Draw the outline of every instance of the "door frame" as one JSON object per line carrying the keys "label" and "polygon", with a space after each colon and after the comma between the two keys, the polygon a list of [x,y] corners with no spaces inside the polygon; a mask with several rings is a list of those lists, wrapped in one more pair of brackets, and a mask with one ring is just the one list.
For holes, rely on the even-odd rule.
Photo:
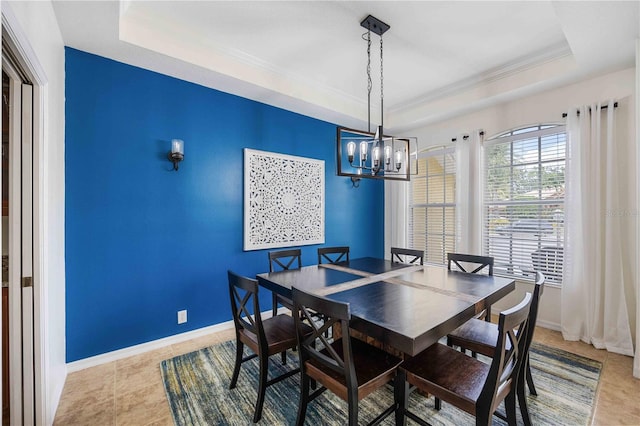
{"label": "door frame", "polygon": [[[45,320],[47,316],[48,296],[46,285],[43,279],[44,263],[43,239],[44,223],[44,180],[45,170],[44,166],[45,120],[44,121],[48,97],[47,92],[48,79],[31,45],[18,20],[7,3],[3,2],[1,13],[2,23],[2,40],[29,79],[33,86],[33,272],[34,322],[34,366],[35,388],[35,424],[46,424],[47,408],[47,369],[48,363],[47,328]],[[10,352],[16,349],[10,346]],[[17,319],[11,318],[12,322]]]}

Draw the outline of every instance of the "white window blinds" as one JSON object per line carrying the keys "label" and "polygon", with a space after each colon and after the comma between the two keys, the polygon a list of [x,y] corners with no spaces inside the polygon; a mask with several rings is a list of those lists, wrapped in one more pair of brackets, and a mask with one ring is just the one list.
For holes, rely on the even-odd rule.
{"label": "white window blinds", "polygon": [[418,175],[411,177],[411,192],[409,238],[411,248],[425,250],[425,262],[441,264],[446,264],[446,252],[454,252],[456,238],[455,229],[456,214],[455,193],[456,179],[455,152],[453,148],[443,148],[420,153],[418,157]]}
{"label": "white window blinds", "polygon": [[535,270],[543,271],[548,282],[561,283],[562,278],[564,197],[565,177],[565,150],[566,138],[564,125],[541,125],[507,132],[485,142],[484,213],[483,232],[484,254],[495,257],[495,273],[516,277],[525,277],[533,279]]}

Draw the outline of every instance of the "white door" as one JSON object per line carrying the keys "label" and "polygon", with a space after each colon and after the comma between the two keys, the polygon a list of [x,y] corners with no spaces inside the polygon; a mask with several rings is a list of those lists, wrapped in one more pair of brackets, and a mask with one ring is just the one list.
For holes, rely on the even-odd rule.
{"label": "white door", "polygon": [[9,313],[10,321],[9,339],[10,399],[10,424],[31,425],[35,424],[34,325],[33,264],[33,85],[23,83],[13,68],[3,62],[3,68],[10,78],[10,99],[9,150],[10,154],[9,187]]}

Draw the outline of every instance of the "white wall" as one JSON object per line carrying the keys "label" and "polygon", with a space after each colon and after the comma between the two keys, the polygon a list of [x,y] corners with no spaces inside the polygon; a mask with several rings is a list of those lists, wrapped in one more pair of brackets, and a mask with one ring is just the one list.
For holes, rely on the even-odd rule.
{"label": "white wall", "polygon": [[44,333],[46,341],[43,350],[45,376],[42,390],[45,401],[44,424],[52,424],[66,376],[65,353],[65,271],[64,216],[65,195],[64,176],[64,108],[64,45],[51,2],[41,2],[3,1],[2,9],[7,8],[11,10],[35,54],[38,62],[46,75],[47,83],[44,89],[45,110],[44,123],[44,136],[40,180],[42,186],[41,209],[43,215],[42,226],[42,286],[44,295],[42,305],[45,328]]}
{"label": "white wall", "polygon": [[[604,75],[593,79],[570,85],[516,101],[510,102],[415,130],[411,133],[418,137],[420,150],[430,146],[450,143],[452,137],[478,129],[483,129],[486,137],[490,137],[496,133],[530,124],[545,122],[563,122],[562,113],[567,111],[570,107],[611,99],[621,100],[617,113],[627,118],[626,134],[633,138],[635,134],[635,67]],[[538,325],[560,330],[560,288],[548,285],[545,289],[541,302],[538,320]],[[531,291],[533,283],[519,282],[516,291],[495,305],[495,312],[513,305],[523,296],[525,291]]]}

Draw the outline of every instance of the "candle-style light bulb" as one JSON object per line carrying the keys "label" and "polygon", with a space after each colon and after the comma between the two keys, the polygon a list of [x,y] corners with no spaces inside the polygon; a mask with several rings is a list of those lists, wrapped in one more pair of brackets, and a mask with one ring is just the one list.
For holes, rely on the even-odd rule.
{"label": "candle-style light bulb", "polygon": [[390,145],[386,145],[384,148],[385,158],[385,162],[386,168],[389,168],[391,161],[392,153],[392,149]]}
{"label": "candle-style light bulb", "polygon": [[347,150],[348,160],[351,165],[353,161],[356,148],[356,146],[355,142],[352,141],[347,144]]}
{"label": "candle-style light bulb", "polygon": [[366,162],[367,158],[367,153],[368,145],[366,141],[362,141],[360,144],[360,158],[361,164],[365,165],[363,164]]}
{"label": "candle-style light bulb", "polygon": [[183,140],[177,139],[171,139],[171,150],[168,154],[168,158],[173,164],[173,169],[177,171],[179,167],[179,163],[184,159],[184,144]]}
{"label": "candle-style light bulb", "polygon": [[401,167],[402,163],[402,152],[399,150],[398,149],[395,153],[395,157],[396,169],[399,171]]}
{"label": "candle-style light bulb", "polygon": [[375,146],[372,152],[374,167],[377,168],[379,167],[380,154],[380,150],[378,146]]}
{"label": "candle-style light bulb", "polygon": [[179,154],[184,155],[184,144],[183,140],[177,139],[173,139],[172,142],[171,153],[174,154]]}

